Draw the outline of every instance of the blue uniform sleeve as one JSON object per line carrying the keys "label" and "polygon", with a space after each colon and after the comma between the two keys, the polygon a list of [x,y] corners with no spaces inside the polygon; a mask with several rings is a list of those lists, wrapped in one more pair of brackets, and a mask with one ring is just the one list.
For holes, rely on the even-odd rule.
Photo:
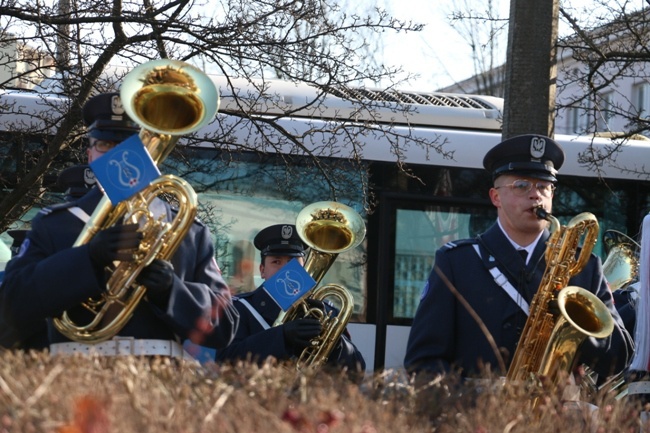
{"label": "blue uniform sleeve", "polygon": [[352,372],[361,372],[365,371],[366,367],[365,359],[363,358],[362,354],[347,335],[343,334],[340,338],[340,340],[333,350],[328,360],[328,364],[346,368]]}
{"label": "blue uniform sleeve", "polygon": [[190,339],[193,343],[217,349],[225,347],[233,340],[239,321],[239,314],[233,305],[229,289],[222,277],[214,256],[214,248],[209,230],[201,224],[194,224],[171,261],[176,271],[168,305],[163,318],[182,339]]}
{"label": "blue uniform sleeve", "polygon": [[282,327],[278,326],[265,329],[262,326],[247,308],[240,302],[235,299],[234,303],[240,317],[240,324],[238,328],[234,339],[230,345],[224,349],[217,352],[216,360],[220,362],[240,360],[249,360],[261,363],[265,361],[268,357],[273,357],[278,360],[284,360],[289,359],[292,355],[286,348]]}
{"label": "blue uniform sleeve", "polygon": [[[455,335],[455,324],[456,299],[446,286],[433,268],[421,296],[420,302],[416,312],[410,332],[404,362],[405,369],[410,372],[444,373],[449,371],[453,358]],[[449,259],[438,249],[435,259],[435,266],[453,282],[453,277],[450,273]]]}
{"label": "blue uniform sleeve", "polygon": [[[225,349],[218,351],[216,359],[219,362],[239,360],[249,360],[261,363],[270,357],[283,361],[291,358],[295,355],[286,347],[282,326],[271,326],[266,330],[247,308],[239,301],[235,300],[235,305],[240,315],[241,321],[235,338],[231,344]],[[346,367],[351,371],[365,371],[365,362],[360,352],[347,336],[342,335],[339,342],[332,351],[328,360],[328,364],[333,366]]]}
{"label": "blue uniform sleeve", "polygon": [[[71,247],[84,224],[65,210],[58,210],[34,221],[21,252],[8,264],[5,279],[0,289],[0,312],[5,320],[18,329],[30,329],[47,319],[60,316],[62,312],[74,309],[75,313],[81,311],[80,305],[89,298],[99,298],[105,289],[105,271],[92,265],[87,246]],[[214,348],[225,347],[233,338],[238,322],[238,315],[232,304],[229,291],[221,276],[214,257],[214,250],[208,228],[196,222],[182,241],[178,250],[172,259],[175,275],[167,308],[163,311],[152,303],[143,300],[135,309],[132,316],[119,334],[137,338],[185,339]],[[63,337],[50,328],[50,342],[59,340]]]}
{"label": "blue uniform sleeve", "polygon": [[[67,309],[78,305],[89,298],[99,296],[103,290],[102,279],[92,264],[86,246],[56,250],[53,233],[42,219],[35,219],[19,254],[8,263],[4,280],[0,290],[0,310],[6,320],[19,329],[31,329],[35,323],[42,324],[46,318],[59,315]],[[60,232],[70,229],[65,227],[60,229],[58,236],[65,235]]]}

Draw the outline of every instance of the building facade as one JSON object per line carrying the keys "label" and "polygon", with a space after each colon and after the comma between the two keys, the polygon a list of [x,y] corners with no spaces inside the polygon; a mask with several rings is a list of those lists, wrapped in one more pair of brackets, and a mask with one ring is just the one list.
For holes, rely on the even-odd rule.
{"label": "building facade", "polygon": [[[604,26],[590,32],[587,39],[573,36],[558,42],[557,71],[557,90],[554,134],[582,135],[591,134],[609,136],[621,133],[650,136],[648,120],[650,116],[650,70],[642,56],[646,51],[650,22],[647,9],[631,15],[620,17]],[[442,92],[487,95],[503,97],[505,89],[505,67],[501,66],[438,90]],[[597,44],[598,54],[585,41]]]}
{"label": "building facade", "polygon": [[55,59],[48,54],[14,38],[8,37],[0,41],[0,88],[31,89],[38,84],[44,79],[53,75]]}

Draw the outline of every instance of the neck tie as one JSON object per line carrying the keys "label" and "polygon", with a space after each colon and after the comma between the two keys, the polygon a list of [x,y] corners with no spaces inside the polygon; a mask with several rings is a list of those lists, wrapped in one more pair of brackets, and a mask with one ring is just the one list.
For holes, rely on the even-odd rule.
{"label": "neck tie", "polygon": [[528,255],[527,251],[523,249],[519,250],[518,251],[519,255],[521,256],[524,262],[525,264],[527,260],[527,255]]}

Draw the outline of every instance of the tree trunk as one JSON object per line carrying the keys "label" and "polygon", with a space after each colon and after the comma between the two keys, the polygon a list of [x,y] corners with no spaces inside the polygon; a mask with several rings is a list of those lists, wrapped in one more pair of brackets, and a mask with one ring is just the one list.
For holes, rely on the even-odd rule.
{"label": "tree trunk", "polygon": [[511,0],[506,68],[506,77],[504,111],[503,139],[526,133],[535,133],[552,136],[554,132],[554,116],[556,85],[556,50],[559,4],[558,0],[544,1],[522,0]]}

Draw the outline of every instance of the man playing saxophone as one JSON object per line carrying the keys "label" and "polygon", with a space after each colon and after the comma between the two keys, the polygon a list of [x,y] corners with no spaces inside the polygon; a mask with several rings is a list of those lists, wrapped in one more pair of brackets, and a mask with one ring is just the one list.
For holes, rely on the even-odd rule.
{"label": "man playing saxophone", "polygon": [[[253,291],[239,294],[234,298],[234,304],[239,312],[241,319],[237,333],[232,343],[226,348],[217,352],[217,361],[250,360],[262,363],[270,357],[283,361],[299,355],[312,339],[319,336],[321,332],[321,325],[318,319],[311,317],[298,318],[278,326],[273,326],[281,309],[262,286]],[[260,275],[264,280],[269,279],[291,260],[297,259],[303,266],[306,246],[297,234],[295,225],[280,224],[270,226],[260,231],[254,239],[254,245],[261,252]],[[363,374],[366,365],[362,355],[347,335],[343,332],[329,358],[327,364],[347,368],[349,372]],[[323,302],[309,299],[310,307],[323,309],[327,308]]]}
{"label": "man playing saxophone", "polygon": [[[497,210],[497,220],[488,230],[474,238],[450,242],[437,251],[434,265],[422,294],[409,337],[404,364],[410,372],[439,374],[456,371],[463,377],[479,377],[487,371],[501,375],[507,373],[529,313],[529,309],[547,268],[545,253],[550,234],[546,220],[540,218],[536,211],[540,208],[550,214],[557,180],[556,175],[565,158],[563,149],[552,138],[530,134],[510,138],[498,144],[485,155],[483,166],[492,175],[493,185],[489,191],[490,200]],[[610,336],[602,339],[585,338],[577,358],[597,372],[600,381],[624,369],[632,353],[632,341],[613,305],[611,293],[604,278],[600,259],[592,254],[581,271],[570,279],[569,285],[581,287],[594,294],[603,302],[613,318],[614,329]]]}
{"label": "man playing saxophone", "polygon": [[[80,246],[72,245],[103,195],[96,186],[77,200],[45,208],[35,218],[19,253],[8,265],[6,277],[0,289],[0,312],[16,328],[25,332],[47,319],[51,354],[78,353],[92,353],[102,355],[140,355],[183,356],[181,342],[188,338],[204,346],[223,347],[232,340],[238,321],[238,315],[232,304],[230,294],[214,258],[214,250],[209,229],[196,219],[170,261],[156,258],[137,276],[136,282],[146,287],[145,299],[137,305],[130,319],[114,338],[92,344],[69,340],[53,326],[53,319],[61,316],[64,311],[74,318],[86,320],[90,314],[82,304],[90,299],[98,299],[105,292],[108,275],[105,269],[115,261],[133,261],[142,237],[137,224],[117,224],[100,231],[87,243]],[[139,128],[125,113],[117,93],[93,96],[83,107],[84,121],[87,127],[88,159],[91,163],[125,139],[137,133]],[[177,210],[156,197],[149,208],[158,218],[171,219]]]}

